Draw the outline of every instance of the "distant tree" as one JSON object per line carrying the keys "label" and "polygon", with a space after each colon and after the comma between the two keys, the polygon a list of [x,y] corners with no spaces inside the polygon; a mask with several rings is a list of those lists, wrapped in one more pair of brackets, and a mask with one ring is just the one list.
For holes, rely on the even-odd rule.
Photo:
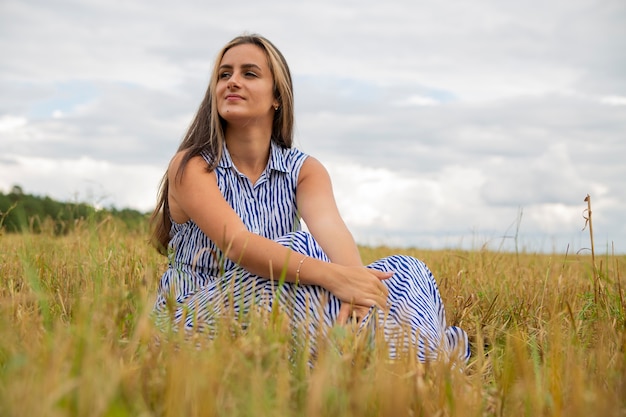
{"label": "distant tree", "polygon": [[148,214],[127,208],[119,210],[114,208],[99,210],[88,204],[73,202],[60,202],[48,197],[41,197],[23,193],[23,188],[15,184],[8,195],[0,192],[0,226],[4,231],[13,233],[27,231],[35,233],[41,233],[44,224],[52,224],[54,234],[59,235],[66,234],[72,230],[78,220],[93,221],[99,222],[110,216],[118,221],[131,231],[146,231]]}

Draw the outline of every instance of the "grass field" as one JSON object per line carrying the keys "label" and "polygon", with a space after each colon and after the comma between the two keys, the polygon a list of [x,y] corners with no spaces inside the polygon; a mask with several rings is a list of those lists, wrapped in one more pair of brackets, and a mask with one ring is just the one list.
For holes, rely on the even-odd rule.
{"label": "grass field", "polygon": [[245,332],[232,323],[211,342],[198,338],[186,341],[174,334],[165,336],[154,328],[149,316],[157,283],[166,261],[147,245],[145,234],[131,233],[111,219],[97,224],[81,223],[67,236],[55,237],[51,234],[0,234],[0,416],[492,416],[626,416],[626,347],[624,285],[626,256],[595,254],[596,269],[589,254],[542,254],[452,250],[434,251],[361,248],[365,263],[392,253],[404,252],[424,260],[437,278],[450,323],[464,327],[472,339],[472,357],[463,372],[447,363],[418,364],[410,357],[388,361],[380,338],[375,349],[368,349],[347,329],[335,329],[334,340],[344,348],[343,356],[322,345],[316,367],[308,368],[306,355],[292,355],[283,315],[256,318]]}

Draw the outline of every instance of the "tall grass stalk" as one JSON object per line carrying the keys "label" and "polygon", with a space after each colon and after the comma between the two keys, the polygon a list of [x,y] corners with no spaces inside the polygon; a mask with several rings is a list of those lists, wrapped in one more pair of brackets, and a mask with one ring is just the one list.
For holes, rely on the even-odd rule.
{"label": "tall grass stalk", "polygon": [[[81,222],[68,236],[54,236],[53,230],[39,234],[2,234],[0,240],[0,416],[461,416],[617,416],[626,414],[626,322],[621,280],[624,275],[625,256],[610,254],[601,270],[606,284],[602,306],[595,301],[596,291],[587,274],[594,260],[583,254],[570,255],[449,250],[442,251],[402,250],[425,261],[438,279],[450,324],[461,325],[470,334],[473,355],[465,368],[444,361],[420,365],[411,354],[392,361],[387,358],[384,340],[377,334],[373,349],[349,328],[333,328],[331,343],[321,340],[315,366],[309,367],[310,356],[293,341],[285,312],[270,314],[252,313],[245,329],[236,321],[224,320],[212,341],[200,335],[187,337],[179,332],[163,333],[155,328],[150,315],[157,283],[166,261],[148,246],[146,234],[129,232],[112,219],[99,222]],[[395,249],[365,247],[361,249],[365,263],[399,251]]]}

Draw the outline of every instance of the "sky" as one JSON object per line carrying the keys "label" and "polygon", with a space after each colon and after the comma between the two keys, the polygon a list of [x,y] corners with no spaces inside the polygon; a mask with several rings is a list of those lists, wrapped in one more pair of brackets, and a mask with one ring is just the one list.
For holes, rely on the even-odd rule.
{"label": "sky", "polygon": [[0,0],[0,190],[7,192],[17,184],[27,193],[68,201],[84,201],[101,207],[132,208],[148,212],[155,205],[159,182],[204,95],[216,54],[225,43],[241,33],[259,33],[271,40],[286,56],[294,81],[296,115],[295,146],[320,160],[330,172],[339,209],[358,243],[428,249],[451,248],[560,253],[587,253],[590,247],[589,229],[585,228],[586,195],[591,197],[595,251],[626,254],[626,4],[623,0],[431,1],[416,0],[216,1]]}

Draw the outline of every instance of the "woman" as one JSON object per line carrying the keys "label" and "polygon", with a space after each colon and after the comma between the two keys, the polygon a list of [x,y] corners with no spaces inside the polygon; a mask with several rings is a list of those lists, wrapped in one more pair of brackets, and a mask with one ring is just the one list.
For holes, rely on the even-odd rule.
{"label": "woman", "polygon": [[[444,309],[432,274],[421,261],[405,256],[392,256],[364,268],[354,240],[339,214],[327,171],[317,160],[292,147],[294,109],[291,75],[284,57],[267,39],[256,34],[233,38],[218,55],[206,94],[195,117],[163,179],[158,204],[152,218],[154,242],[161,251],[169,254],[169,267],[161,279],[154,309],[157,316],[189,329],[210,329],[215,319],[228,308],[237,314],[255,305],[270,309],[275,301],[290,309],[292,323],[314,336],[335,324],[355,320],[363,325],[368,321],[383,326],[393,356],[397,354],[396,337],[405,329],[403,345],[414,343],[421,361],[437,358],[437,353],[454,351],[465,360],[469,355],[466,333],[456,327],[446,327]],[[306,223],[310,233],[300,231],[300,218]],[[277,296],[278,280],[284,281]]]}

